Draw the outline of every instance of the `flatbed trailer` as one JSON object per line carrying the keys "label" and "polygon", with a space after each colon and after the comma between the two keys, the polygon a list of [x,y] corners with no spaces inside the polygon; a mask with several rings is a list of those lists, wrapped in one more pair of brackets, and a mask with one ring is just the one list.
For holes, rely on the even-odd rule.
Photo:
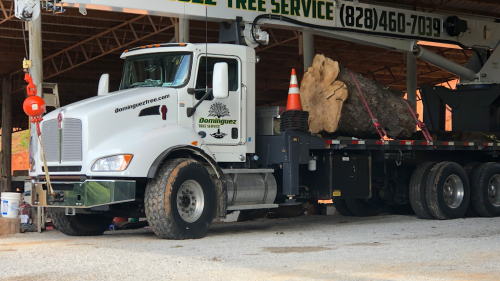
{"label": "flatbed trailer", "polygon": [[[482,175],[487,166],[493,166],[498,169],[499,142],[430,141],[420,140],[390,140],[324,139],[306,132],[288,130],[279,135],[257,136],[256,152],[259,156],[258,167],[275,168],[276,178],[282,180],[278,186],[283,186],[282,194],[301,194],[292,198],[282,198],[284,203],[291,199],[300,201],[313,199],[325,200],[334,199],[337,209],[343,209],[338,205],[347,200],[352,205],[372,206],[354,214],[360,216],[379,214],[383,205],[399,206],[408,204],[427,206],[426,189],[430,189],[443,177],[433,174],[429,176],[430,170],[446,164],[452,166],[451,171],[444,174],[448,177],[456,175],[462,182],[455,186],[450,182],[442,184],[439,197],[434,199],[444,204],[448,198],[451,211],[443,204],[442,209],[449,211],[445,216],[437,210],[437,215],[422,212],[417,206],[413,206],[418,217],[443,219],[462,217],[469,205],[471,194],[471,188],[477,192],[480,184],[473,181]],[[490,212],[481,213],[497,216],[499,204],[498,197],[492,197]],[[421,192],[422,196],[412,198],[411,192]],[[487,183],[496,190],[495,180]],[[427,167],[425,172],[419,172],[418,167]],[[342,213],[352,215],[348,209]],[[482,167],[476,176],[477,167]],[[452,190],[445,195],[449,186]],[[477,210],[482,208],[477,204]],[[474,208],[472,203],[469,208]]]}

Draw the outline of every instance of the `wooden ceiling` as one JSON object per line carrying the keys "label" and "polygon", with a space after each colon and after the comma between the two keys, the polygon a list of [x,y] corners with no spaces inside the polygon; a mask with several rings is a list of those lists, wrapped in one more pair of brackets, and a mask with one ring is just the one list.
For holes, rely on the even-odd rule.
{"label": "wooden ceiling", "polygon": [[[109,73],[111,80],[111,90],[116,90],[119,84],[123,63],[118,57],[127,48],[148,44],[169,42],[174,36],[174,25],[178,19],[103,11],[89,10],[86,16],[81,15],[77,9],[68,8],[64,14],[42,13],[42,32],[45,82],[59,82],[61,106],[96,95],[99,77],[103,73]],[[261,59],[257,66],[257,105],[279,104],[286,100],[291,69],[296,68],[300,81],[303,71],[303,58],[300,53],[299,42],[300,33],[296,31],[276,29],[267,29],[271,36],[270,45],[258,47],[257,52]],[[329,57],[340,62],[344,66],[380,83],[402,91],[406,91],[406,79],[405,56],[401,53],[319,36],[315,36],[315,52]],[[23,30],[21,22],[11,15],[12,1],[0,1],[0,77],[12,76],[13,127],[27,127],[27,118],[22,111],[22,102],[25,97],[22,78],[21,63],[25,55],[23,33],[27,38],[28,32]],[[492,0],[475,1],[471,0],[377,0],[364,2],[395,5],[410,9],[423,10],[427,12],[446,11],[500,17],[500,1]],[[436,84],[455,79],[454,75],[419,60],[418,65],[418,84]],[[460,64],[465,64],[472,52],[455,49],[430,47],[428,48]],[[190,41],[194,43],[205,42],[205,22],[190,21]],[[208,23],[208,42],[214,43],[218,42],[219,23]]]}

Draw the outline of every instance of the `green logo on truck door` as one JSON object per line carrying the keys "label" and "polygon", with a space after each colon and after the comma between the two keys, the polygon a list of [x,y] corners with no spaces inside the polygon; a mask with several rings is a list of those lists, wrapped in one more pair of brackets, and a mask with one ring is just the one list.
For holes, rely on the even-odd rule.
{"label": "green logo on truck door", "polygon": [[199,127],[202,128],[220,128],[220,125],[231,124],[236,125],[236,120],[225,119],[221,119],[221,118],[226,116],[230,116],[230,114],[229,110],[226,105],[223,104],[219,102],[215,102],[217,103],[212,104],[209,110],[209,112],[208,116],[210,116],[217,117],[212,119],[208,118],[200,118],[199,121]]}

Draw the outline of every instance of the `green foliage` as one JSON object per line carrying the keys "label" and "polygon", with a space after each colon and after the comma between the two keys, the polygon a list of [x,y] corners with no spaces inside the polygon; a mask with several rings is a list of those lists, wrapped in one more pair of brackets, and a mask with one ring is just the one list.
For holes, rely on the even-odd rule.
{"label": "green foliage", "polygon": [[21,135],[19,141],[20,147],[24,150],[29,148],[29,138],[30,140],[29,130],[26,130],[20,133]]}
{"label": "green foliage", "polygon": [[[12,154],[23,151],[29,148],[29,141],[30,139],[29,130],[24,130],[24,131],[13,134],[13,149]],[[16,146],[14,143],[17,140],[18,145]],[[14,135],[18,133],[18,137],[14,137]]]}

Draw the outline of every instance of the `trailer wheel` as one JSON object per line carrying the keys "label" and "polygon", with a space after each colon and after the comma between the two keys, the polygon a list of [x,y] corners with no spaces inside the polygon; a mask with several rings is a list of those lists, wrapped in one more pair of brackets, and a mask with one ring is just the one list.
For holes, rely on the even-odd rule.
{"label": "trailer wheel", "polygon": [[203,237],[209,228],[214,216],[216,202],[215,187],[207,170],[200,164],[194,160],[185,158],[169,160],[161,166],[156,177],[148,182],[145,194],[145,210],[148,221],[152,229],[160,238],[175,239],[194,239]]}
{"label": "trailer wheel", "polygon": [[477,168],[472,178],[471,185],[471,199],[474,209],[479,216],[486,217],[495,217],[500,216],[500,164],[491,162],[489,163],[484,163]]}
{"label": "trailer wheel", "polygon": [[468,163],[465,165],[463,167],[469,180],[469,184],[471,192],[471,198],[466,212],[463,217],[477,217],[479,216],[475,210],[473,203],[472,196],[473,198],[473,176],[476,170],[482,163],[480,162],[470,162],[472,163]]}
{"label": "trailer wheel", "polygon": [[464,170],[459,164],[452,162],[442,162],[432,168],[428,176],[426,184],[426,198],[430,211],[435,218],[444,220],[445,219],[452,219],[461,218],[465,213],[469,204],[470,198],[470,191],[468,178]]}
{"label": "trailer wheel", "polygon": [[64,234],[71,236],[93,236],[102,235],[104,231],[109,229],[111,222],[112,224],[113,217],[107,217],[102,215],[92,214],[76,214],[73,216],[68,216],[61,212],[57,212],[49,208],[49,214],[55,227]]}
{"label": "trailer wheel", "polygon": [[437,164],[434,162],[426,162],[419,165],[414,171],[411,177],[409,187],[409,194],[411,206],[418,218],[423,219],[434,219],[434,217],[430,211],[426,199],[425,191],[426,189],[426,183],[430,170]]}
{"label": "trailer wheel", "polygon": [[362,217],[372,216],[376,216],[380,214],[384,207],[384,203],[378,196],[378,192],[373,192],[372,198],[366,199],[346,199],[346,203],[350,212],[355,216]]}
{"label": "trailer wheel", "polygon": [[343,216],[353,216],[352,212],[350,211],[346,201],[345,199],[337,198],[339,197],[334,197],[332,200],[334,206],[338,213],[342,215]]}

